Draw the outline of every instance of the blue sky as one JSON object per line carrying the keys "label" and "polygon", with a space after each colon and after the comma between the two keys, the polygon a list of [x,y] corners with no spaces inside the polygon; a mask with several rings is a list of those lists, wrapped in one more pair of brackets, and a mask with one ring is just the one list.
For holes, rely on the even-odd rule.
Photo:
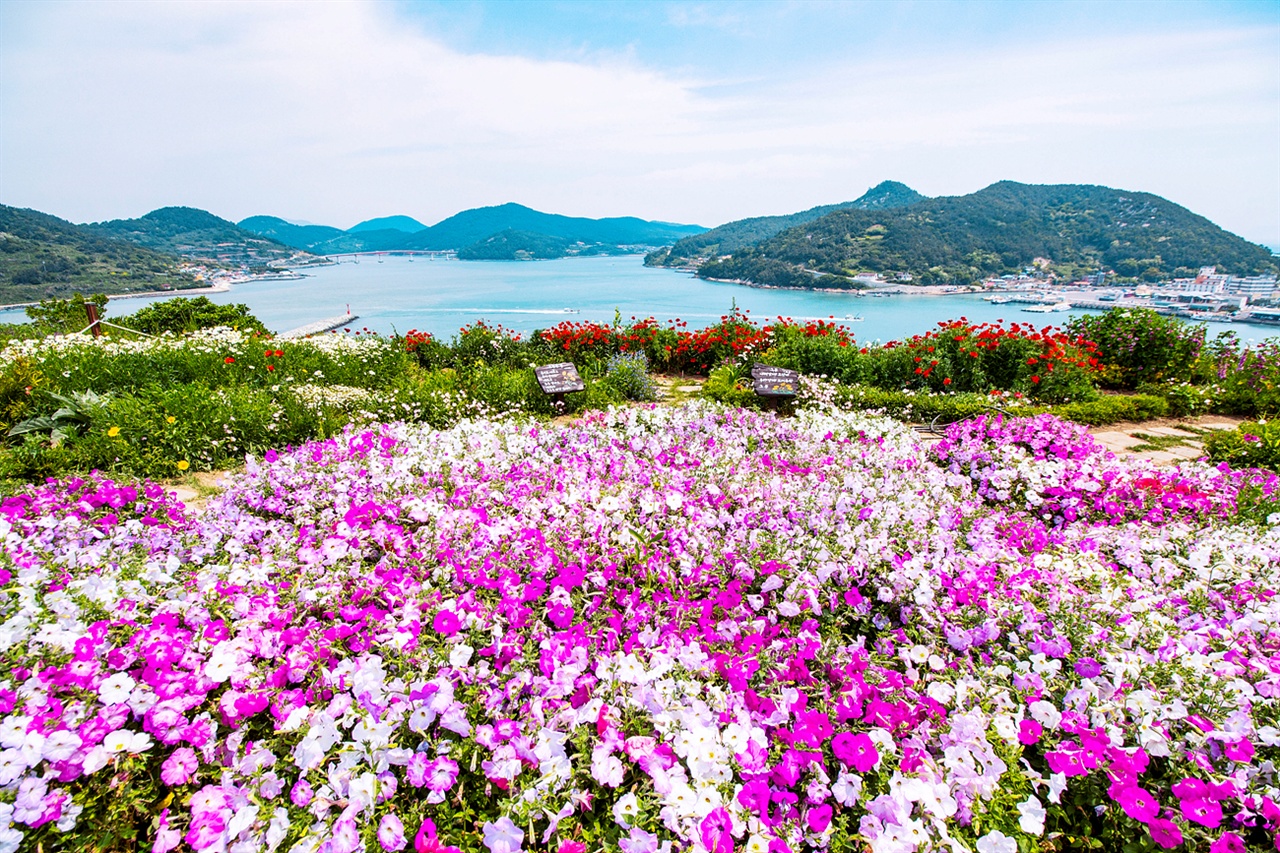
{"label": "blue sky", "polygon": [[1003,178],[1035,183],[1094,183],[1161,194],[1252,240],[1280,246],[1280,2],[661,2],[98,2],[8,0],[0,5],[0,201],[83,221],[135,216],[167,203],[199,206],[232,220],[262,213],[347,227],[365,218],[403,213],[430,224],[463,208],[514,200],[540,209],[586,216],[630,215],[704,224],[852,199],[883,179],[901,180],[926,195],[964,194]]}

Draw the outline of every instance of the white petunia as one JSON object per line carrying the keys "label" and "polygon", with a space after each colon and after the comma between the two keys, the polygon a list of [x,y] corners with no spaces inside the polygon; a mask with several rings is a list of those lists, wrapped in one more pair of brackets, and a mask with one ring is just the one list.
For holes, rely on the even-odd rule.
{"label": "white petunia", "polygon": [[111,705],[128,702],[136,683],[127,673],[118,672],[106,679],[99,687],[99,696],[104,704]]}
{"label": "white petunia", "polygon": [[978,840],[976,845],[978,853],[1017,853],[1018,849],[1016,840],[1005,835],[1001,831],[996,830],[988,833]]}
{"label": "white petunia", "polygon": [[1038,836],[1044,833],[1046,811],[1043,805],[1033,793],[1026,801],[1018,804],[1019,818],[1019,826],[1026,833]]}

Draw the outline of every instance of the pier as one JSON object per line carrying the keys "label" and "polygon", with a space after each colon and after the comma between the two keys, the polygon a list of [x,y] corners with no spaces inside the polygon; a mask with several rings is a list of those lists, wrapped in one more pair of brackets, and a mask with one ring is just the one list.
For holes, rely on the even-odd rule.
{"label": "pier", "polygon": [[285,339],[300,338],[329,331],[346,326],[358,319],[358,315],[349,313],[317,321],[279,334],[278,338]]}

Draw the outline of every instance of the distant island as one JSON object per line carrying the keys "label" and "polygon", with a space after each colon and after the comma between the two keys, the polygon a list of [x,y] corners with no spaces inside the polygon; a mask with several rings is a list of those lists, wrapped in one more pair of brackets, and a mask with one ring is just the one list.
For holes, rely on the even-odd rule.
{"label": "distant island", "polygon": [[384,217],[366,221],[344,231],[330,226],[296,225],[276,217],[256,216],[240,221],[240,228],[308,252],[323,255],[396,251],[455,251],[461,259],[541,259],[564,257],[580,254],[606,254],[653,249],[705,231],[701,226],[648,221],[632,217],[594,219],[543,213],[517,203],[465,210],[429,227],[407,216]]}
{"label": "distant island", "polygon": [[900,184],[885,182],[852,203],[816,208],[790,216],[749,219],[724,225],[648,255],[646,264],[694,269],[699,277],[769,286],[814,289],[859,289],[867,278],[901,283],[965,285],[1047,264],[1057,278],[1070,281],[1104,269],[1123,279],[1154,282],[1177,277],[1192,277],[1206,264],[1233,275],[1274,274],[1278,267],[1270,250],[1230,233],[1201,216],[1156,195],[1089,185],[1026,185],[1005,180],[966,196],[927,198]]}

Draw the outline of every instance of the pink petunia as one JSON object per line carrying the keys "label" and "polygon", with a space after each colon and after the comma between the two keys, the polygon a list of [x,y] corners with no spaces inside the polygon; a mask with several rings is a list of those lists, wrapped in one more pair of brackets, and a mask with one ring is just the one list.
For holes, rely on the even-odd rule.
{"label": "pink petunia", "polygon": [[1156,819],[1148,822],[1148,829],[1154,842],[1159,846],[1166,849],[1174,849],[1183,843],[1183,837],[1181,831],[1172,821],[1164,819]]}
{"label": "pink petunia", "polygon": [[1246,847],[1244,841],[1236,834],[1232,832],[1226,832],[1212,843],[1209,849],[1209,853],[1246,853]]}
{"label": "pink petunia", "polygon": [[438,633],[447,637],[457,634],[461,626],[459,618],[453,611],[447,610],[440,610],[435,616],[432,623],[433,629]]}
{"label": "pink petunia", "polygon": [[1160,806],[1154,797],[1146,790],[1135,785],[1124,788],[1118,794],[1116,798],[1125,812],[1130,818],[1144,823],[1150,821],[1159,814]]}
{"label": "pink petunia", "polygon": [[1186,799],[1181,801],[1181,812],[1184,818],[1211,829],[1219,826],[1223,817],[1222,805],[1211,799]]}
{"label": "pink petunia", "polygon": [[731,832],[732,822],[728,812],[721,806],[711,811],[700,823],[700,839],[703,845],[709,853],[734,853],[734,844]]}
{"label": "pink petunia", "polygon": [[1234,761],[1243,762],[1247,762],[1251,761],[1255,753],[1254,745],[1247,739],[1224,744],[1224,750],[1226,757]]}
{"label": "pink petunia", "polygon": [[852,733],[844,732],[833,738],[831,745],[836,758],[849,767],[860,773],[865,773],[875,767],[879,760],[879,754],[872,739],[865,733]]}
{"label": "pink petunia", "polygon": [[198,766],[198,762],[194,750],[188,747],[183,747],[174,751],[164,763],[161,768],[161,778],[165,785],[175,786],[186,784]]}
{"label": "pink petunia", "polygon": [[1043,726],[1036,720],[1029,718],[1025,718],[1020,721],[1018,737],[1019,742],[1029,746],[1038,743],[1041,737],[1043,730]]}

